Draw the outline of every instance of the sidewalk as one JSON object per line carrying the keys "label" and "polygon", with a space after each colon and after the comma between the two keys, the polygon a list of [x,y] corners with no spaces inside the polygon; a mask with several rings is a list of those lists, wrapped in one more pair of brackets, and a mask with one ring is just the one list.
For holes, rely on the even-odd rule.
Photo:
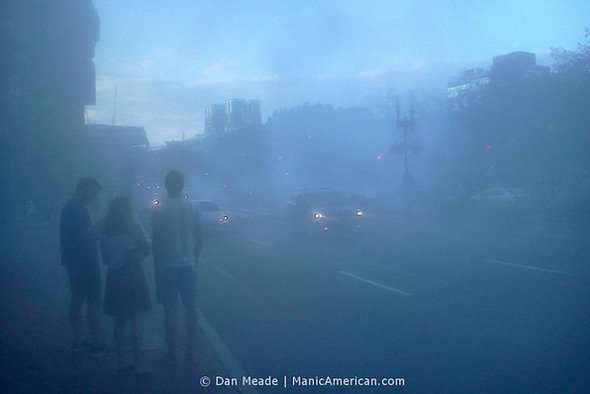
{"label": "sidewalk", "polygon": [[[198,335],[198,355],[196,363],[191,364],[184,361],[182,347],[178,348],[179,360],[175,368],[164,365],[161,360],[165,350],[161,307],[157,304],[146,315],[144,327],[144,345],[147,363],[153,371],[149,376],[139,379],[132,375],[117,378],[115,371],[115,355],[93,356],[87,353],[74,354],[69,351],[70,333],[67,319],[68,291],[67,275],[59,262],[58,247],[55,224],[21,224],[0,229],[0,366],[1,392],[12,393],[58,392],[63,393],[120,393],[125,392],[148,393],[175,393],[220,392],[218,388],[201,388],[200,377],[231,376],[201,328]],[[108,343],[112,343],[112,319],[103,315],[103,336]],[[185,344],[183,315],[179,313],[179,346]],[[235,389],[221,392],[238,393]],[[208,323],[204,320],[202,326],[208,328]],[[148,278],[152,274],[148,268]]]}

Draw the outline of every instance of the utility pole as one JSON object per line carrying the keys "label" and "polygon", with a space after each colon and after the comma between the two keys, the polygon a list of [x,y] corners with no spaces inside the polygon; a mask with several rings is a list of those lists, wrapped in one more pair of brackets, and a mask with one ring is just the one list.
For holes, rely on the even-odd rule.
{"label": "utility pole", "polygon": [[416,154],[421,150],[421,145],[416,143],[410,143],[410,134],[413,133],[415,126],[415,111],[414,100],[412,96],[409,110],[405,113],[402,113],[399,96],[395,95],[395,130],[397,134],[396,138],[398,142],[394,142],[389,150],[398,156],[403,154],[404,164],[404,174],[402,179],[401,188],[399,195],[402,206],[403,220],[404,225],[411,225],[415,219],[414,214],[417,195],[413,178],[409,166],[409,153]]}
{"label": "utility pole", "polygon": [[396,98],[396,130],[399,134],[401,131],[403,138],[403,142],[401,146],[399,144],[395,144],[392,148],[394,152],[404,153],[404,182],[411,182],[412,178],[409,169],[409,164],[408,153],[409,149],[408,142],[408,133],[414,131],[414,123],[415,116],[414,103],[412,98],[409,114],[404,116],[401,115],[399,98]]}
{"label": "utility pole", "polygon": [[117,101],[117,85],[115,85],[114,98],[113,107],[112,126],[115,126],[116,124],[116,119]]}

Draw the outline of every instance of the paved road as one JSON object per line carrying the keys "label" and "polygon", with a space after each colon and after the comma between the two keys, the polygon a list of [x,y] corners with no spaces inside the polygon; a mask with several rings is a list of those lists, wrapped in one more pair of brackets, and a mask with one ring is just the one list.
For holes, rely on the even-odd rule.
{"label": "paved road", "polygon": [[[582,239],[532,231],[528,228],[466,225],[422,224],[409,227],[384,226],[363,237],[344,239],[312,239],[291,237],[284,219],[261,215],[249,221],[249,226],[233,235],[209,240],[201,273],[202,308],[247,373],[257,376],[317,376],[404,377],[406,392],[587,392],[590,388],[588,335],[590,302],[589,279],[590,245]],[[375,387],[374,392],[392,392],[403,388]]]}
{"label": "paved road", "polygon": [[[293,387],[293,377],[349,377],[404,378],[404,382],[392,380],[393,387],[324,388],[318,392],[590,392],[590,366],[588,354],[590,247],[583,237],[515,228],[424,223],[403,227],[394,220],[358,237],[313,239],[292,236],[284,218],[271,212],[252,212],[240,215],[233,232],[207,240],[200,272],[200,308],[203,316],[200,342],[203,355],[196,367],[182,366],[173,376],[156,361],[163,348],[158,308],[149,317],[146,332],[150,361],[157,371],[148,381],[113,380],[114,359],[108,357],[99,361],[86,356],[72,357],[68,352],[66,317],[67,289],[65,273],[59,265],[54,228],[50,226],[23,226],[2,230],[0,301],[1,355],[3,386],[12,392],[122,392],[284,392],[282,378],[288,377],[288,392],[319,391],[301,386]],[[235,386],[200,388],[200,377],[243,377],[278,377],[279,389]]]}

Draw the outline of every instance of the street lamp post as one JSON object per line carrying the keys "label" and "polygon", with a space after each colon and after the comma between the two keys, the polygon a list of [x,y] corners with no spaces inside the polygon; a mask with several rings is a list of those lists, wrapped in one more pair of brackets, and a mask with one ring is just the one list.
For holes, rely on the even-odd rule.
{"label": "street lamp post", "polygon": [[409,115],[403,116],[400,114],[400,110],[399,97],[396,101],[396,129],[398,133],[401,132],[403,137],[403,142],[401,146],[394,145],[393,148],[394,152],[403,152],[404,156],[404,182],[411,182],[412,178],[409,169],[409,164],[408,153],[409,149],[408,144],[408,132],[414,132],[414,112],[415,114],[413,99],[409,111]]}
{"label": "street lamp post", "polygon": [[414,208],[416,196],[414,181],[409,166],[409,155],[410,151],[414,154],[418,153],[421,149],[421,144],[409,144],[409,135],[414,131],[415,123],[415,110],[413,98],[411,101],[410,108],[406,114],[401,114],[399,97],[395,97],[395,131],[402,137],[402,141],[393,143],[391,150],[394,154],[399,155],[403,154],[404,162],[404,173],[401,186],[401,194],[402,210],[405,224],[411,224],[414,218]]}

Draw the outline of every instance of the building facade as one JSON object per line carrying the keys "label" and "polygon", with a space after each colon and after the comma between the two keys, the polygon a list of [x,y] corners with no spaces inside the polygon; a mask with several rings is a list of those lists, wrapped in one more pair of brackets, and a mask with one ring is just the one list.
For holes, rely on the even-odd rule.
{"label": "building facade", "polygon": [[514,79],[522,78],[539,75],[546,75],[550,72],[549,67],[537,65],[536,62],[536,55],[533,53],[521,51],[517,51],[506,54],[497,56],[493,58],[491,73],[495,78]]}
{"label": "building facade", "polygon": [[536,65],[536,54],[522,51],[517,51],[497,56],[492,58],[492,67],[487,71],[482,68],[474,68],[463,71],[459,77],[447,87],[447,95],[451,109],[458,109],[474,103],[480,102],[481,98],[480,92],[491,83],[510,83],[530,77],[548,75],[550,72],[549,67]]}
{"label": "building facade", "polygon": [[237,98],[225,100],[225,104],[212,104],[207,106],[205,112],[205,119],[204,124],[206,133],[210,135],[218,135],[223,133],[232,132],[248,129],[259,129],[261,126],[261,118],[260,101],[256,100],[248,100]]}
{"label": "building facade", "polygon": [[33,201],[37,211],[47,217],[59,210],[58,202],[72,191],[76,179],[86,170],[83,164],[85,156],[85,105],[93,105],[95,101],[95,70],[93,62],[95,45],[99,38],[99,18],[91,0],[5,0],[0,6],[0,26],[2,69],[0,84],[0,150],[2,158],[0,162],[0,191],[3,202],[0,209],[0,222],[11,221],[22,199]]}

